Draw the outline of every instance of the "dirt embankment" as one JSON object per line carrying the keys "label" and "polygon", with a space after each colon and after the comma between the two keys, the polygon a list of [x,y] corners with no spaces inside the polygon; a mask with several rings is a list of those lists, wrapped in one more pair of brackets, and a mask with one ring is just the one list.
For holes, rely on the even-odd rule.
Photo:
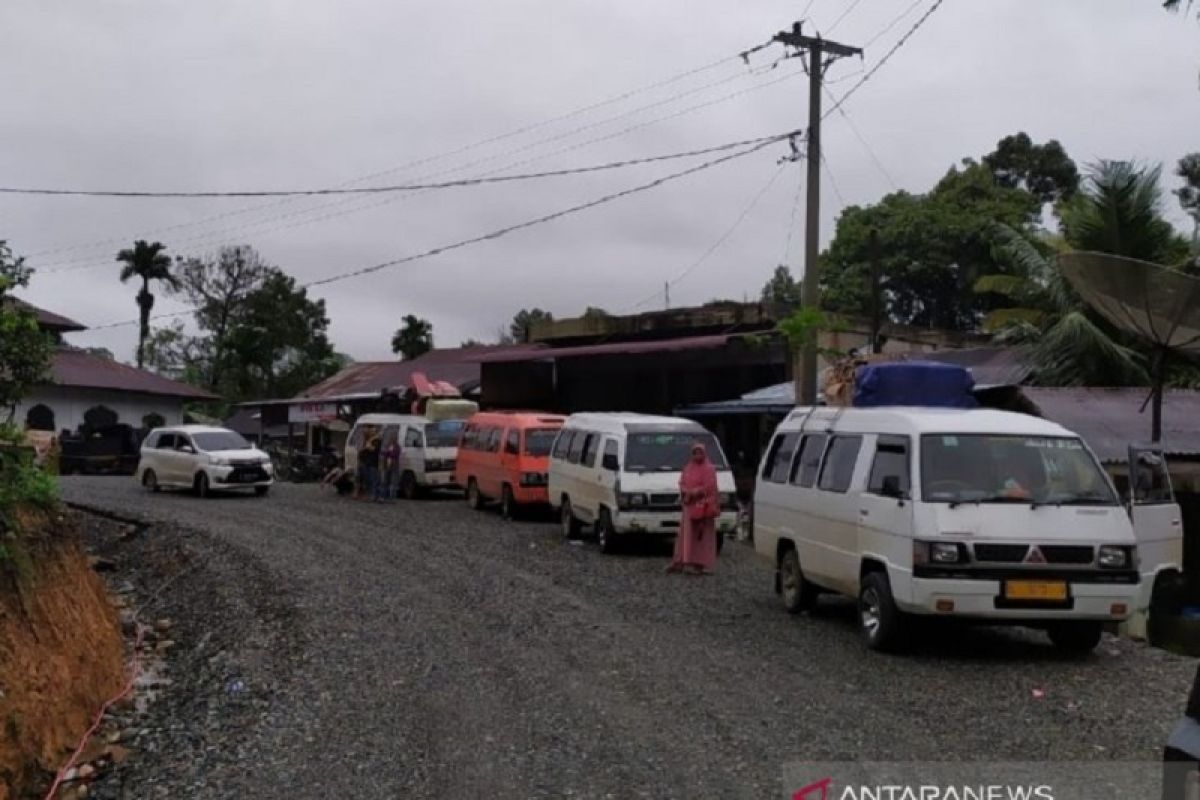
{"label": "dirt embankment", "polygon": [[102,703],[119,691],[124,678],[123,647],[119,618],[108,597],[103,581],[93,572],[79,544],[75,524],[59,514],[29,513],[20,516],[21,537],[19,543],[8,542],[6,556],[0,559],[0,800],[23,797],[64,762]]}

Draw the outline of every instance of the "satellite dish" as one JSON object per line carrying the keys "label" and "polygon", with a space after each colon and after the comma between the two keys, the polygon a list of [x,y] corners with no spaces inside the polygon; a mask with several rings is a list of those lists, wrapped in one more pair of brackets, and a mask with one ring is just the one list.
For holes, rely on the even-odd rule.
{"label": "satellite dish", "polygon": [[1154,352],[1152,368],[1152,441],[1156,443],[1161,439],[1161,416],[1162,396],[1168,362],[1175,355],[1200,356],[1200,280],[1181,272],[1152,263],[1120,256],[1090,252],[1072,252],[1059,255],[1058,260],[1062,273],[1087,304],[1120,330],[1133,334],[1150,345]]}

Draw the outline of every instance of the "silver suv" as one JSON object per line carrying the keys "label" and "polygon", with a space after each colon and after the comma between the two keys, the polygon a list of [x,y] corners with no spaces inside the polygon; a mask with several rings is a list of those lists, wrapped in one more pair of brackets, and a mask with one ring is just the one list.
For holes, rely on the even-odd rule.
{"label": "silver suv", "polygon": [[136,478],[147,490],[158,492],[162,487],[191,489],[204,498],[214,491],[235,490],[251,490],[259,496],[267,494],[273,482],[273,467],[269,456],[252,445],[238,433],[224,428],[194,425],[153,429],[142,443]]}

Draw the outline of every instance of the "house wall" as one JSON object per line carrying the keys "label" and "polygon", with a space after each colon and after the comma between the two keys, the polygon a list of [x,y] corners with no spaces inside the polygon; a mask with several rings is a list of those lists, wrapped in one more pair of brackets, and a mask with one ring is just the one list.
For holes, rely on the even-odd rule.
{"label": "house wall", "polygon": [[183,403],[182,399],[118,391],[56,386],[44,386],[36,389],[18,404],[14,421],[19,425],[24,426],[29,409],[38,404],[44,404],[54,410],[55,433],[65,430],[75,431],[83,422],[85,412],[93,406],[103,405],[118,414],[118,422],[131,425],[135,428],[141,427],[143,417],[154,412],[165,418],[167,424],[182,424]]}

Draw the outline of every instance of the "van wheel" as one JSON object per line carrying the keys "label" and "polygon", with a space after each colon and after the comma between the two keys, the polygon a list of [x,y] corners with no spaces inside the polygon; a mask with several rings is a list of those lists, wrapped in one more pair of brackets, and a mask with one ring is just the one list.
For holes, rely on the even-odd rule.
{"label": "van wheel", "polygon": [[210,496],[210,485],[209,480],[206,474],[202,472],[196,476],[194,484],[195,493],[201,498],[206,498]]}
{"label": "van wheel", "polygon": [[574,540],[579,538],[581,531],[581,524],[579,520],[575,518],[571,504],[569,499],[564,497],[562,502],[560,518],[563,538],[567,540]]}
{"label": "van wheel", "polygon": [[516,512],[516,505],[514,496],[510,485],[504,484],[502,488],[500,504],[500,508],[501,516],[508,521],[514,519]]}
{"label": "van wheel", "polygon": [[780,560],[779,571],[781,595],[785,609],[791,614],[797,614],[803,611],[811,610],[815,606],[817,599],[817,591],[804,577],[796,550],[790,549],[785,551]]}
{"label": "van wheel", "polygon": [[467,502],[470,508],[477,511],[482,509],[484,503],[476,480],[472,478],[468,480],[466,495]]}
{"label": "van wheel", "polygon": [[595,527],[597,544],[602,553],[610,555],[618,551],[619,540],[612,521],[609,509],[605,507],[601,507]]}
{"label": "van wheel", "polygon": [[885,652],[897,652],[905,641],[905,623],[903,615],[895,604],[888,577],[883,572],[871,572],[863,577],[859,598],[859,611],[860,629],[866,645],[873,650]]}
{"label": "van wheel", "polygon": [[402,497],[407,500],[415,500],[418,495],[418,487],[415,476],[411,471],[405,471],[401,477],[400,486],[400,492]]}
{"label": "van wheel", "polygon": [[161,487],[158,483],[156,474],[153,469],[148,469],[143,473],[142,482],[143,487],[149,491],[156,493],[161,491]]}
{"label": "van wheel", "polygon": [[1078,656],[1084,656],[1092,652],[1101,641],[1103,629],[1102,623],[1098,622],[1084,621],[1059,623],[1049,627],[1047,632],[1052,643],[1061,650],[1067,653]]}

